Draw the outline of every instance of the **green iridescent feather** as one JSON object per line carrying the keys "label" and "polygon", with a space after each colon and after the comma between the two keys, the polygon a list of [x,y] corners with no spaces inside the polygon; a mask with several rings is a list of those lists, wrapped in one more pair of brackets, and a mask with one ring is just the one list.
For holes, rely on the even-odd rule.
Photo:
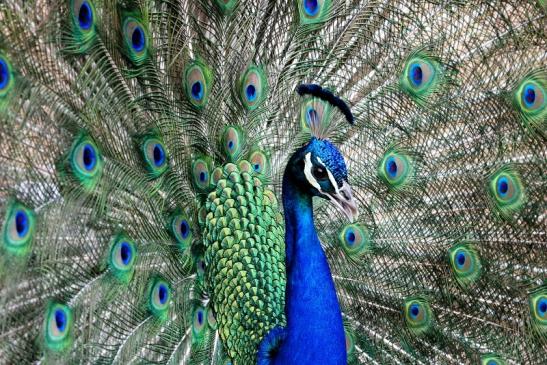
{"label": "green iridescent feather", "polygon": [[273,195],[267,193],[260,180],[234,167],[228,169],[213,191],[208,196],[206,204],[207,217],[204,225],[206,276],[208,291],[214,299],[214,310],[220,336],[224,341],[228,355],[237,362],[249,363],[256,361],[255,349],[262,338],[271,328],[284,323],[283,305],[285,276],[284,257],[284,230],[276,201],[271,201]]}

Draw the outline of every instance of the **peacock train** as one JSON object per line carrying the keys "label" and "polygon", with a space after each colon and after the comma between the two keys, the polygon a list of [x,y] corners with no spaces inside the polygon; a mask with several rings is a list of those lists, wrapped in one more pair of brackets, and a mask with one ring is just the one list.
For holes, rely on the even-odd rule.
{"label": "peacock train", "polygon": [[0,364],[336,365],[377,364],[469,364],[492,365],[544,364],[547,352],[547,107],[546,1],[536,0],[0,0]]}

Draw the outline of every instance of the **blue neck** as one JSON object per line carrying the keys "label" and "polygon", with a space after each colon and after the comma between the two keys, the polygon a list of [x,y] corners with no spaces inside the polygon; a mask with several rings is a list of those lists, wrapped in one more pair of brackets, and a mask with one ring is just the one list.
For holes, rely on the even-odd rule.
{"label": "blue neck", "polygon": [[286,336],[274,360],[274,364],[310,364],[343,365],[347,363],[346,357],[345,338],[341,313],[328,263],[315,230],[313,219],[312,197],[299,189],[292,179],[290,173],[286,173],[283,180],[283,198],[286,233],[286,264],[287,276],[285,310],[287,321]]}

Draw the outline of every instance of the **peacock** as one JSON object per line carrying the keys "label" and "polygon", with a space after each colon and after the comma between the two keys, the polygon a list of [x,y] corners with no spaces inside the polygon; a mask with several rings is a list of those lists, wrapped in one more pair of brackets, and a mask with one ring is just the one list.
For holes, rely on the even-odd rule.
{"label": "peacock", "polygon": [[547,72],[546,1],[537,0],[394,0],[1,0],[0,5],[0,364],[208,364],[216,365],[475,364],[490,365],[545,364],[547,351]]}

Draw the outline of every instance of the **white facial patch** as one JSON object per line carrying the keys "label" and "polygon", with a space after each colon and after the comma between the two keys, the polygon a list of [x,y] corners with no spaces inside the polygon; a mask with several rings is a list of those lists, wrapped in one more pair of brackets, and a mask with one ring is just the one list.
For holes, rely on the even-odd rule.
{"label": "white facial patch", "polygon": [[323,193],[319,184],[311,172],[313,165],[311,161],[311,154],[309,151],[305,156],[305,160],[304,173],[306,178],[310,184],[322,193]]}

